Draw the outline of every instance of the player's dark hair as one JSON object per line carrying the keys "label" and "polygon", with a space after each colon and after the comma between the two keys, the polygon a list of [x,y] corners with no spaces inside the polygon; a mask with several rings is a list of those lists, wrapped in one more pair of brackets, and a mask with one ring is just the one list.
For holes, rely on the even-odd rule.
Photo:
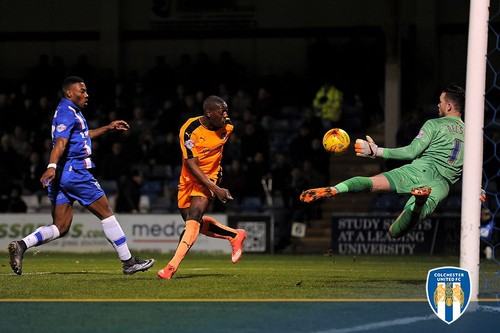
{"label": "player's dark hair", "polygon": [[62,85],[62,89],[63,93],[68,90],[70,86],[76,83],[84,83],[84,81],[81,77],[75,76],[69,76],[64,79]]}
{"label": "player's dark hair", "polygon": [[465,103],[465,90],[461,85],[454,83],[452,83],[442,90],[446,94],[445,99],[450,102],[453,103],[455,109],[461,113],[465,112],[464,111]]}
{"label": "player's dark hair", "polygon": [[212,110],[224,104],[225,102],[223,99],[217,96],[213,95],[209,96],[204,100],[203,107],[204,110],[208,109]]}

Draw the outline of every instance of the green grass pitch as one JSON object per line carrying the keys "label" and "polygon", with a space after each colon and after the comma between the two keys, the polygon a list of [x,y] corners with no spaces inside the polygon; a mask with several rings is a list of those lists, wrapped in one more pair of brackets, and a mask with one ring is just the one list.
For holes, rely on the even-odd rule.
{"label": "green grass pitch", "polygon": [[0,269],[0,299],[27,300],[90,300],[212,300],[216,299],[229,300],[332,300],[343,299],[366,300],[393,299],[426,300],[425,286],[428,270],[443,266],[458,266],[458,257],[424,256],[369,256],[303,255],[272,255],[245,253],[239,264],[230,263],[230,255],[190,253],[184,260],[176,274],[171,280],[160,280],[155,273],[167,264],[172,254],[150,253],[139,253],[140,258],[153,258],[157,261],[152,269],[128,277],[122,273],[120,263],[115,253],[70,254],[28,251],[23,261],[23,275],[18,276],[13,273],[8,262],[8,255],[5,251]]}

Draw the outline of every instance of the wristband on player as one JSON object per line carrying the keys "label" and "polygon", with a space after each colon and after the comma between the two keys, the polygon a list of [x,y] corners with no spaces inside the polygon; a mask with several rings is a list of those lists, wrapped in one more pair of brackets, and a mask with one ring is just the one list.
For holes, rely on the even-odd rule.
{"label": "wristband on player", "polygon": [[47,165],[47,169],[50,168],[58,169],[57,168],[57,164],[55,163],[50,163]]}

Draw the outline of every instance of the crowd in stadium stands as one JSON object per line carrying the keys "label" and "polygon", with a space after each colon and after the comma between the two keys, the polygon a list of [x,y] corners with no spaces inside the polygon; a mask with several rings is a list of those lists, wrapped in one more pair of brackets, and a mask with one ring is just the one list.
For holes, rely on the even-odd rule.
{"label": "crowd in stadium stands", "polygon": [[[96,128],[116,119],[126,120],[130,125],[130,131],[108,135],[93,140],[93,159],[97,167],[94,172],[114,205],[117,212],[176,212],[176,190],[181,160],[178,138],[179,128],[186,118],[202,114],[202,102],[207,95],[218,95],[228,102],[230,117],[235,125],[235,130],[224,150],[224,186],[230,190],[235,200],[224,206],[218,203],[213,206],[214,211],[258,211],[265,208],[266,196],[261,179],[272,179],[272,194],[274,208],[283,208],[289,215],[284,219],[307,222],[319,217],[321,209],[313,205],[304,205],[297,200],[302,189],[328,184],[329,159],[321,144],[324,128],[320,114],[313,109],[312,101],[321,83],[298,78],[291,73],[256,78],[249,74],[247,69],[235,62],[229,52],[221,52],[218,62],[212,62],[205,53],[198,54],[195,60],[188,54],[182,55],[177,65],[171,66],[164,56],[158,56],[154,66],[146,73],[129,72],[124,78],[117,78],[112,70],[94,68],[83,54],[73,66],[67,66],[62,58],[41,55],[38,62],[21,81],[0,83],[0,139],[0,212],[41,211],[50,207],[38,180],[46,168],[51,147],[51,121],[60,93],[61,82],[67,75],[77,75],[85,80],[89,93],[89,105],[85,113],[90,128]],[[352,110],[357,106],[346,98],[347,104]],[[353,113],[349,118],[351,122],[359,119]]]}

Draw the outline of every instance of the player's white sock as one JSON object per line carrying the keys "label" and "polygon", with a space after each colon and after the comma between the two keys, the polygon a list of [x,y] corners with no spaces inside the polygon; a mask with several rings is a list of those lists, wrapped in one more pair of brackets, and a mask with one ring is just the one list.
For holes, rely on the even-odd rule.
{"label": "player's white sock", "polygon": [[38,228],[32,233],[21,240],[24,241],[27,247],[28,248],[39,245],[47,243],[59,237],[60,233],[58,229],[55,225],[50,225],[46,226],[42,226]]}
{"label": "player's white sock", "polygon": [[111,243],[117,252],[121,260],[127,260],[131,258],[131,254],[129,250],[128,246],[126,242],[126,237],[120,225],[116,219],[114,215],[109,217],[102,220],[101,221],[104,233],[106,237]]}

